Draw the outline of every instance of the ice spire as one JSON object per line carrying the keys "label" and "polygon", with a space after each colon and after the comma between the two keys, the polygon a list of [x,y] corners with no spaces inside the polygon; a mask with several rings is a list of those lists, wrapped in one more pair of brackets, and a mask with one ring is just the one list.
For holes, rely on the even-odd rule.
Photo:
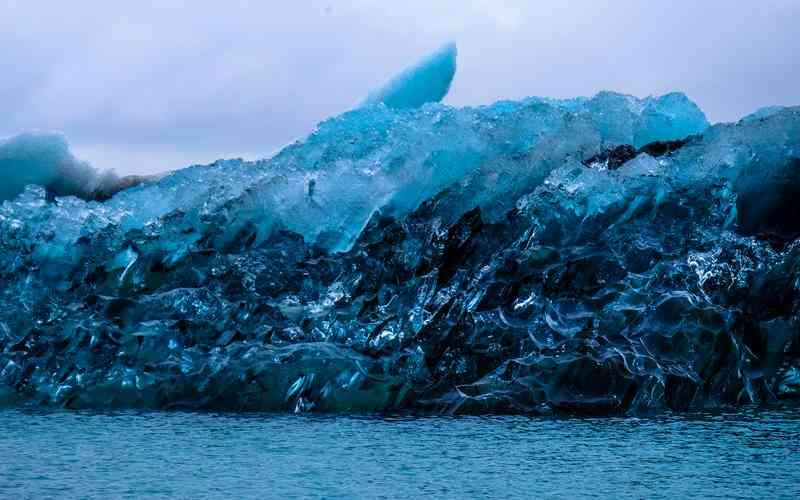
{"label": "ice spire", "polygon": [[382,103],[391,108],[416,108],[426,103],[440,101],[447,95],[456,71],[457,48],[455,42],[450,42],[428,56],[416,65],[405,70],[393,78],[383,87],[369,96],[363,105],[369,105]]}

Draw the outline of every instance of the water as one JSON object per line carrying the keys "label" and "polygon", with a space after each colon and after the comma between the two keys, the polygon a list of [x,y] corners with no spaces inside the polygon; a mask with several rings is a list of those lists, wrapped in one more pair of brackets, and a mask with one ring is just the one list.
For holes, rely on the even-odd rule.
{"label": "water", "polygon": [[339,498],[466,498],[505,497],[528,498],[797,498],[800,493],[800,411],[796,408],[746,409],[738,412],[643,418],[602,418],[560,419],[517,417],[384,417],[253,415],[186,413],[96,413],[0,411],[0,498],[142,497]]}

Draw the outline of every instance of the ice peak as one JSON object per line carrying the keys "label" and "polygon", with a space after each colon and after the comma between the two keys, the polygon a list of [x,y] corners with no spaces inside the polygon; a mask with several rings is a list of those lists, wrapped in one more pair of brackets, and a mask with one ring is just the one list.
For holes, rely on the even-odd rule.
{"label": "ice peak", "polygon": [[386,85],[369,96],[363,105],[370,105],[382,103],[391,108],[400,109],[417,108],[426,103],[440,101],[447,95],[456,71],[457,48],[455,42],[449,42],[425,58],[416,65],[408,68],[390,80]]}

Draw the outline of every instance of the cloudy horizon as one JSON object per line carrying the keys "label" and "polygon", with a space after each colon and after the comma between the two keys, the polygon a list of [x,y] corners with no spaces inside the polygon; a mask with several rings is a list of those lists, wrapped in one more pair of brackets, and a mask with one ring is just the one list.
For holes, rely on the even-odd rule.
{"label": "cloudy horizon", "polygon": [[0,138],[31,130],[58,130],[66,135],[76,155],[103,169],[111,168],[122,174],[157,172],[226,157],[262,158],[312,131],[316,122],[350,109],[395,74],[451,39],[459,46],[458,72],[446,103],[460,107],[536,95],[560,98],[592,94],[607,89],[642,96],[681,90],[698,103],[712,122],[732,121],[762,106],[800,104],[798,89],[800,41],[794,21],[800,17],[800,1],[772,0],[732,9],[730,3],[716,0],[699,5],[683,0],[663,6],[628,0],[604,5],[587,1],[555,3],[468,1],[425,2],[418,0],[392,6],[369,0],[311,0],[273,7],[236,0],[225,2],[162,2],[123,7],[93,0],[74,5],[52,5],[37,1],[1,0],[0,41],[5,49],[0,54]]}

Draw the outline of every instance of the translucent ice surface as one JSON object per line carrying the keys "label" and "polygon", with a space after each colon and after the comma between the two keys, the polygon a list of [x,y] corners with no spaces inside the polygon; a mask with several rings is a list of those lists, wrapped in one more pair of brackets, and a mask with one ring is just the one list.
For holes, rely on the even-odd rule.
{"label": "translucent ice surface", "polygon": [[388,107],[397,109],[408,108],[416,108],[430,102],[439,102],[447,95],[456,71],[457,48],[455,43],[449,43],[430,55],[417,65],[409,68],[389,81],[385,86],[371,95],[367,100],[365,105],[383,104]]}
{"label": "translucent ice surface", "polygon": [[[473,197],[498,213],[511,208],[514,199],[506,194],[532,190],[553,167],[576,155],[587,155],[615,144],[632,143],[641,136],[669,139],[703,131],[708,126],[701,113],[696,121],[697,107],[674,95],[641,100],[613,93],[606,93],[573,102],[533,98],[519,102],[502,102],[489,106],[459,109],[432,103],[417,109],[391,109],[381,104],[358,109],[321,123],[311,136],[288,147],[271,159],[257,162],[232,160],[176,171],[158,182],[121,192],[100,210],[116,218],[125,229],[140,227],[179,209],[186,217],[205,217],[223,210],[233,218],[227,222],[228,238],[232,238],[245,226],[256,228],[256,239],[261,242],[277,227],[288,229],[329,250],[348,250],[375,211],[401,216],[416,208],[424,200],[457,181],[483,183]],[[453,216],[471,208],[469,199],[464,206],[453,206]],[[679,102],[676,109],[668,107],[668,102]]]}

